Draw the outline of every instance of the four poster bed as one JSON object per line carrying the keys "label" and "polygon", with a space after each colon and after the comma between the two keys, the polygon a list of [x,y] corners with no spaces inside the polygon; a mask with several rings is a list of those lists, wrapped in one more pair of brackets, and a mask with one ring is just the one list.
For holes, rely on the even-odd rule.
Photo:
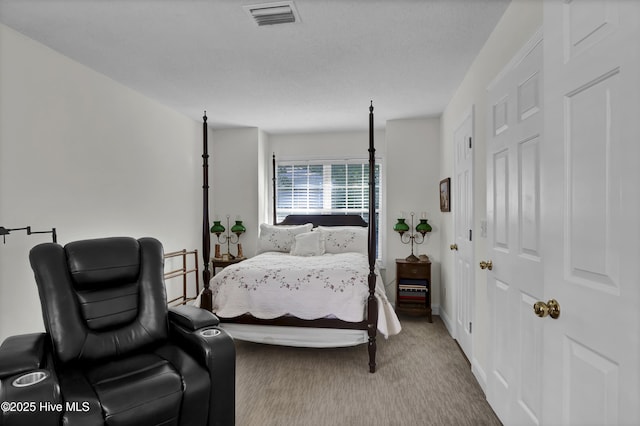
{"label": "four poster bed", "polygon": [[[308,347],[330,347],[349,346],[368,343],[369,369],[373,374],[376,368],[376,339],[378,329],[385,336],[399,332],[400,325],[391,305],[387,300],[381,278],[376,267],[376,226],[370,226],[358,215],[290,215],[276,225],[276,199],[275,154],[273,160],[273,188],[274,194],[273,225],[261,224],[258,245],[258,255],[228,267],[212,278],[209,267],[210,241],[208,202],[208,163],[206,117],[205,113],[203,128],[203,224],[204,288],[199,301],[199,306],[213,312],[221,319],[221,324],[234,338],[264,343]],[[369,219],[375,218],[375,154],[373,124],[373,105],[369,109]]]}

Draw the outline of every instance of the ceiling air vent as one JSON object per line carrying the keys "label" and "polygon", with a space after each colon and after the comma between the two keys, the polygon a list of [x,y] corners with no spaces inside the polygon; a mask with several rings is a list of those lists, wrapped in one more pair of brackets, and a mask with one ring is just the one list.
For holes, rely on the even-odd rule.
{"label": "ceiling air vent", "polygon": [[285,1],[281,2],[277,2],[243,6],[245,10],[254,20],[258,26],[272,25],[288,23],[294,23],[299,21],[299,17],[292,1]]}

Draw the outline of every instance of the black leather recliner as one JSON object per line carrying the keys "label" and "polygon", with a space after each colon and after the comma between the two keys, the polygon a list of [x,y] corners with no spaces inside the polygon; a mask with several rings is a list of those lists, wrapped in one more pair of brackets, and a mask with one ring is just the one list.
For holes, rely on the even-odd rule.
{"label": "black leather recliner", "polygon": [[163,276],[164,262],[162,245],[157,239],[116,237],[72,242],[63,247],[53,243],[40,244],[31,250],[30,259],[39,291],[46,332],[8,337],[0,347],[0,424],[7,425],[173,425],[233,425],[235,418],[235,347],[232,339],[218,327],[218,318],[210,312],[189,305],[167,309]]}

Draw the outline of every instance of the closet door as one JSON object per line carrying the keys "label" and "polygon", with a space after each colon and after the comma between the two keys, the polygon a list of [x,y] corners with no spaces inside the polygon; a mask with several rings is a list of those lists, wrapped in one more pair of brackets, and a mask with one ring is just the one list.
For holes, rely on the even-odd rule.
{"label": "closet door", "polygon": [[543,303],[554,298],[560,305],[560,315],[555,320],[549,316],[538,320],[544,325],[544,424],[592,424],[601,425],[640,424],[640,267],[640,61],[640,2],[626,0],[544,1],[545,141],[542,152],[543,251],[545,256],[544,292]]}
{"label": "closet door", "polygon": [[455,337],[468,359],[473,363],[472,325],[474,318],[475,292],[474,278],[475,270],[473,236],[473,114],[473,107],[469,111],[454,133],[454,140],[455,148],[454,155],[455,161],[454,166],[455,174],[452,183],[452,193],[454,198],[451,209],[454,213],[455,235],[455,242],[451,247],[454,253],[455,265],[455,308],[456,333]]}
{"label": "closet door", "polygon": [[541,250],[540,201],[540,153],[543,137],[542,87],[543,83],[542,66],[543,49],[542,34],[538,32],[510,62],[488,88],[489,114],[487,145],[487,259],[482,259],[487,276],[490,306],[491,355],[487,380],[487,399],[504,424],[537,425],[541,422],[543,374],[542,367],[543,324],[533,315],[532,306],[543,294],[543,259]]}

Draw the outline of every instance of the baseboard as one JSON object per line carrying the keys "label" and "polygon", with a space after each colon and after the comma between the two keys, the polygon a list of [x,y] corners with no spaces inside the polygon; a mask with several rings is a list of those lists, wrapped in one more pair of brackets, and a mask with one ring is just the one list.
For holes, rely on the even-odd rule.
{"label": "baseboard", "polygon": [[471,362],[471,369],[477,381],[486,397],[487,391],[487,378],[486,373],[479,364],[475,356]]}
{"label": "baseboard", "polygon": [[[473,374],[485,395],[486,397],[487,382],[487,378],[486,373],[477,360],[474,356],[470,361],[472,374]],[[440,310],[439,315],[452,338],[455,340],[456,338],[455,334],[455,330],[451,321],[445,310]],[[464,353],[461,348],[461,352],[464,356]]]}
{"label": "baseboard", "polygon": [[440,314],[440,306],[438,305],[433,305],[432,303],[432,315],[436,315],[439,316]]}
{"label": "baseboard", "polygon": [[[487,378],[486,373],[477,360],[474,356],[470,361],[472,373],[476,379],[486,397],[487,382]],[[456,338],[455,333],[452,322],[447,314],[445,310],[439,310],[439,315],[452,338],[455,340]],[[464,357],[464,352],[460,349],[462,353]]]}
{"label": "baseboard", "polygon": [[439,315],[448,331],[452,338],[456,339],[455,332],[455,328],[452,326],[454,325],[448,315],[446,311],[439,309]]}

